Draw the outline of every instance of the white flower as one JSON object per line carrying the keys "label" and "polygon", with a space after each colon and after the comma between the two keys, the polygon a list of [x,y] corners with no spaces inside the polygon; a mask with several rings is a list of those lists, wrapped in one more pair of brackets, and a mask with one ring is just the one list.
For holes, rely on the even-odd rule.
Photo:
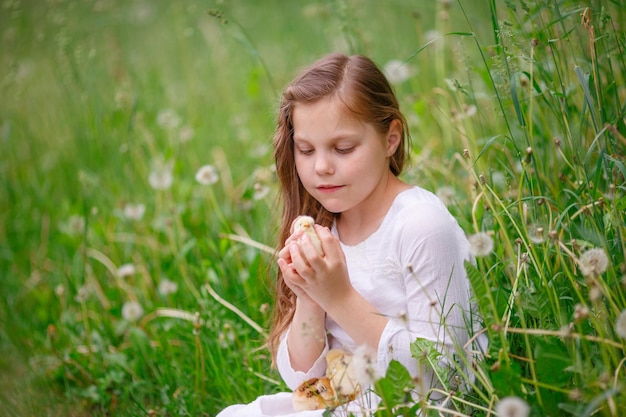
{"label": "white flower", "polygon": [[383,376],[382,370],[378,365],[376,354],[370,349],[365,344],[357,348],[353,354],[352,360],[349,369],[350,370],[354,380],[362,387],[367,387],[371,385]]}
{"label": "white flower", "polygon": [[142,219],[145,213],[146,208],[144,204],[126,204],[124,207],[124,215],[127,219],[132,220],[138,220]]}
{"label": "white flower", "polygon": [[162,127],[168,129],[173,129],[179,126],[180,122],[180,118],[173,109],[165,109],[160,111],[157,117],[157,124]]}
{"label": "white flower", "polygon": [[615,330],[618,335],[622,338],[626,339],[626,309],[622,310],[615,323]]}
{"label": "white flower", "polygon": [[166,296],[170,294],[176,293],[178,289],[178,284],[174,282],[167,279],[162,279],[159,284],[158,289],[159,294],[163,296]]}
{"label": "white flower", "polygon": [[506,397],[500,400],[500,402],[496,405],[495,409],[496,413],[499,417],[527,417],[530,413],[530,408],[528,404],[522,399],[518,397]]}
{"label": "white flower", "polygon": [[171,164],[159,164],[150,172],[148,180],[152,188],[156,190],[164,190],[170,188],[173,182],[173,177]]}
{"label": "white flower", "polygon": [[455,202],[456,198],[456,194],[455,189],[449,186],[442,186],[436,190],[436,194],[439,198],[446,206],[450,206],[451,205]]}
{"label": "white flower", "polygon": [[122,317],[126,320],[130,322],[134,322],[140,319],[143,315],[143,308],[138,302],[134,301],[129,301],[123,304],[122,311]]}
{"label": "white flower", "polygon": [[217,170],[214,165],[204,165],[196,172],[195,178],[197,182],[203,185],[211,185],[216,183],[219,178]]}
{"label": "white flower", "polygon": [[494,244],[493,240],[489,234],[485,232],[480,232],[467,237],[470,244],[470,253],[474,256],[478,257],[490,255],[494,248]]}
{"label": "white flower", "polygon": [[605,272],[609,265],[609,261],[607,256],[603,249],[599,248],[593,248],[584,252],[578,259],[580,270],[584,276],[598,276]]}
{"label": "white flower", "polygon": [[119,267],[116,272],[117,276],[120,278],[126,277],[132,275],[136,273],[136,269],[134,265],[132,264],[124,264]]}
{"label": "white flower", "polygon": [[383,71],[387,77],[390,83],[394,84],[401,83],[405,81],[410,78],[411,74],[411,70],[407,63],[397,60],[390,61],[384,66]]}

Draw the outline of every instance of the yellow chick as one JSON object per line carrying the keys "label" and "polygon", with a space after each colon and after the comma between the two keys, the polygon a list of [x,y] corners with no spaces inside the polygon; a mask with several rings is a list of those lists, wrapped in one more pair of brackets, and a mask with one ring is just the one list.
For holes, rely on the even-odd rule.
{"label": "yellow chick", "polygon": [[321,242],[314,229],[315,222],[313,218],[309,216],[304,215],[300,215],[293,221],[291,229],[292,234],[299,231],[303,231],[303,235],[305,234],[309,236],[310,240],[320,256],[325,256],[322,247]]}
{"label": "yellow chick", "polygon": [[323,409],[331,409],[354,400],[361,390],[360,384],[356,380],[353,367],[351,354],[341,349],[331,349],[326,355],[327,368],[325,376],[318,378],[313,378],[306,381],[301,384],[293,391],[292,398],[292,403],[295,411]]}
{"label": "yellow chick", "polygon": [[332,407],[336,405],[335,395],[329,379],[325,376],[320,378],[313,378],[304,382],[293,392],[292,399],[293,407],[295,411],[314,410]]}
{"label": "yellow chick", "polygon": [[336,396],[344,402],[353,400],[360,391],[360,385],[355,375],[354,365],[352,362],[353,355],[341,349],[331,349],[326,355],[327,367],[326,376],[330,381],[332,387],[335,392]]}

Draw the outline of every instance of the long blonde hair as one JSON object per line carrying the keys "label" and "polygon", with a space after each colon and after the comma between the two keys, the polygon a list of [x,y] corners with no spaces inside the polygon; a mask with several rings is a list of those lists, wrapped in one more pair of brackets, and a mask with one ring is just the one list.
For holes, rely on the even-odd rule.
{"label": "long blonde hair", "polygon": [[[305,190],[297,174],[294,157],[294,153],[292,112],[296,103],[311,103],[326,97],[336,97],[344,103],[345,107],[361,120],[372,125],[382,134],[388,132],[392,120],[399,120],[402,126],[402,136],[400,145],[390,160],[390,169],[395,176],[399,175],[409,157],[410,141],[406,120],[400,111],[398,102],[392,87],[376,64],[368,58],[360,55],[347,56],[337,53],[325,56],[299,74],[285,89],[282,95],[277,124],[273,139],[275,163],[280,185],[280,197],[283,207],[277,248],[279,251],[290,234],[290,226],[295,217],[301,214],[312,216],[318,224],[330,227],[335,215],[328,211]],[[295,309],[295,294],[287,287],[279,269],[275,286],[275,301],[270,331],[267,344],[275,360],[281,334],[286,330],[292,321]]]}

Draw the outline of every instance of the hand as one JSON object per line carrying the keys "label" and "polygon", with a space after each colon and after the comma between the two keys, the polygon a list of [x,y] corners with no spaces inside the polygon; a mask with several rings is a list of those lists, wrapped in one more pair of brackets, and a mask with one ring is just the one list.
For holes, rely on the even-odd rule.
{"label": "hand", "polygon": [[305,306],[309,306],[314,309],[319,307],[306,293],[302,288],[295,284],[297,273],[293,265],[290,249],[292,245],[297,245],[303,233],[302,231],[297,231],[288,237],[283,248],[279,251],[277,262],[282,274],[284,280],[287,286],[293,291],[297,298],[299,304]]}
{"label": "hand", "polygon": [[332,235],[328,228],[315,225],[315,229],[324,249],[325,256],[321,257],[307,235],[302,236],[299,246],[296,242],[296,235],[289,238],[280,254],[279,265],[286,283],[297,295],[304,293],[326,311],[332,303],[339,302],[354,291],[349,279],[345,257],[338,239]]}

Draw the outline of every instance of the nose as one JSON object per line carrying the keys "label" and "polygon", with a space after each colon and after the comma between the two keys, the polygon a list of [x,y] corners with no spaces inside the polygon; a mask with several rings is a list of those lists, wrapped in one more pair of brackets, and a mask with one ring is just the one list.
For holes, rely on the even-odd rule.
{"label": "nose", "polygon": [[333,164],[331,158],[327,155],[319,151],[316,156],[314,169],[315,169],[316,174],[321,175],[325,175],[332,174],[334,171]]}

